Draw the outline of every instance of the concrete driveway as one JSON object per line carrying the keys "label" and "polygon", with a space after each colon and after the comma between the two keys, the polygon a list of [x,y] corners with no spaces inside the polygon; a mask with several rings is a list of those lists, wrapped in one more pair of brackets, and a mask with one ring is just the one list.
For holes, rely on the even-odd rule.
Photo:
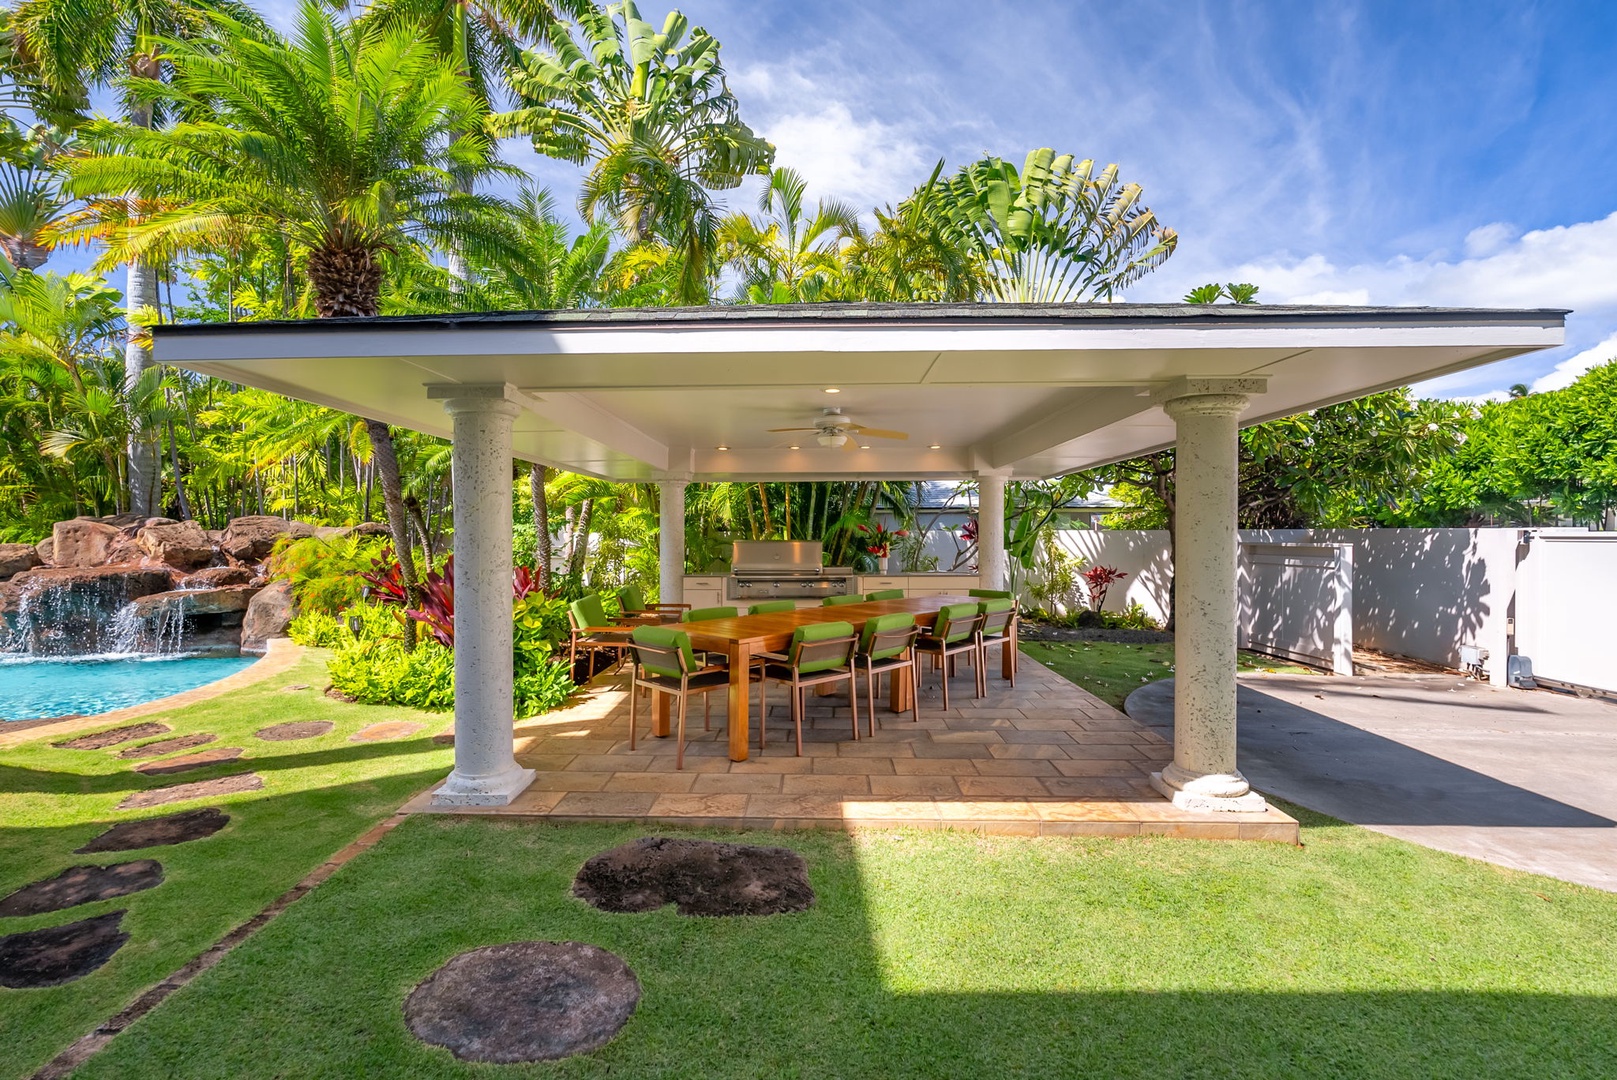
{"label": "concrete driveway", "polygon": [[[1496,689],[1486,684],[1445,675],[1334,677],[1284,676],[1241,677],[1238,694],[1240,768],[1256,788],[1321,812],[1423,845],[1617,892],[1617,705],[1547,692]],[[1172,739],[1172,679],[1141,687],[1125,703],[1128,714]]]}

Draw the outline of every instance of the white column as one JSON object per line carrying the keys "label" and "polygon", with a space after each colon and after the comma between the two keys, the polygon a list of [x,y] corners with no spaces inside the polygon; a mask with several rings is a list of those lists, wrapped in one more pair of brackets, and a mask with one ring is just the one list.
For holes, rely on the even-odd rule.
{"label": "white column", "polygon": [[452,476],[456,603],[455,681],[455,769],[433,797],[432,804],[443,806],[506,806],[533,781],[534,771],[519,767],[513,756],[512,493],[512,427],[519,410],[509,386],[430,386],[429,395],[440,399],[453,419]]}
{"label": "white column", "polygon": [[978,519],[977,534],[980,589],[1003,590],[1007,588],[1004,534],[1006,476],[1002,473],[980,473],[978,480]]}
{"label": "white column", "polygon": [[1266,383],[1260,379],[1181,379],[1156,396],[1176,425],[1175,654],[1174,761],[1151,778],[1154,786],[1183,810],[1262,812],[1268,806],[1236,768],[1236,733],[1238,418],[1248,405],[1248,394],[1262,392]]}
{"label": "white column", "polygon": [[658,480],[659,498],[659,598],[662,603],[682,603],[685,554],[685,480]]}

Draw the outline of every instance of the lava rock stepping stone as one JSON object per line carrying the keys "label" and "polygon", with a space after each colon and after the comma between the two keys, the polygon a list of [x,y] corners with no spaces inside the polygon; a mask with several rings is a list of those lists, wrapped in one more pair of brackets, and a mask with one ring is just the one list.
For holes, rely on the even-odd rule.
{"label": "lava rock stepping stone", "polygon": [[210,733],[194,733],[130,748],[119,752],[118,756],[123,759],[137,759],[160,756],[168,753],[191,749],[217,740],[217,735]]}
{"label": "lava rock stepping stone", "polygon": [[163,883],[162,864],[149,858],[106,866],[85,865],[68,868],[54,878],[46,879],[24,886],[0,900],[0,917],[19,917],[43,914],[95,901],[107,900],[146,890]]}
{"label": "lava rock stepping stone", "polygon": [[385,721],[369,725],[349,737],[349,741],[358,742],[379,741],[406,737],[422,730],[425,725],[421,723],[404,721]]}
{"label": "lava rock stepping stone", "polygon": [[53,986],[81,977],[104,965],[131,936],[119,928],[125,909],[61,926],[0,937],[0,986],[21,989]]}
{"label": "lava rock stepping stone", "polygon": [[313,738],[329,734],[334,728],[334,723],[330,721],[308,721],[283,723],[262,728],[255,732],[255,737],[267,741],[292,741]]}
{"label": "lava rock stepping stone", "polygon": [[102,749],[125,742],[167,733],[173,729],[164,724],[149,722],[111,729],[82,736],[66,741],[52,744],[59,748],[82,750]]}
{"label": "lava rock stepping stone", "polygon": [[615,954],[586,943],[529,941],[483,947],[457,955],[417,986],[404,1002],[404,1014],[410,1030],[422,1041],[449,1049],[459,1060],[504,1063],[554,1060],[597,1049],[611,1040],[632,1016],[642,992],[634,972]]}
{"label": "lava rock stepping stone", "polygon": [[122,851],[173,845],[207,837],[223,828],[231,818],[217,807],[207,807],[154,818],[117,824],[75,851],[80,854]]}
{"label": "lava rock stepping stone", "polygon": [[243,773],[204,781],[198,781],[134,793],[118,805],[116,809],[137,809],[200,798],[208,798],[263,789],[263,778],[254,773]]}
{"label": "lava rock stepping stone", "polygon": [[219,747],[208,750],[155,762],[150,762],[136,767],[136,771],[144,775],[164,775],[186,772],[218,764],[238,761],[243,751],[240,747]]}
{"label": "lava rock stepping stone", "polygon": [[640,913],[675,904],[680,914],[692,916],[769,915],[807,910],[816,900],[803,858],[791,849],[696,840],[644,836],[587,860],[574,880],[573,894],[601,910],[617,913]]}

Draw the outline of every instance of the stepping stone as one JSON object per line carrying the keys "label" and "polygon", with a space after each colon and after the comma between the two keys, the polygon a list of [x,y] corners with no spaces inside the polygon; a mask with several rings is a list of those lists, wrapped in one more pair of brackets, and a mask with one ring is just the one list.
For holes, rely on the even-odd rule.
{"label": "stepping stone", "polygon": [[267,741],[292,741],[313,738],[329,734],[334,728],[334,723],[330,721],[309,721],[284,723],[263,728],[255,732],[255,737]]}
{"label": "stepping stone", "polygon": [[136,771],[144,775],[166,775],[191,771],[222,763],[238,761],[243,751],[240,747],[220,747],[208,750],[155,762],[150,762],[136,767]]}
{"label": "stepping stone", "polygon": [[168,846],[206,837],[222,829],[231,818],[217,807],[207,807],[154,818],[117,824],[78,849],[74,853],[98,853],[141,849],[156,846]]}
{"label": "stepping stone", "polygon": [[0,986],[21,989],[54,986],[80,977],[100,968],[131,936],[121,931],[120,922],[126,911],[119,910],[96,917],[60,926],[0,937]]}
{"label": "stepping stone", "polygon": [[149,722],[111,729],[82,736],[66,741],[52,744],[59,748],[90,750],[101,749],[121,743],[166,733],[173,730],[165,724]]}
{"label": "stepping stone", "polygon": [[136,809],[168,804],[173,802],[260,790],[264,783],[263,778],[254,773],[244,773],[215,779],[182,784],[135,793],[126,798],[116,809]]}
{"label": "stepping stone", "polygon": [[642,990],[633,971],[615,954],[585,943],[528,941],[482,947],[454,957],[415,988],[403,1006],[408,1028],[422,1041],[447,1048],[459,1060],[507,1063],[555,1060],[600,1048],[619,1032],[636,1008]]}
{"label": "stepping stone", "polygon": [[588,859],[575,878],[572,894],[602,910],[617,913],[636,913],[656,910],[672,903],[683,916],[769,915],[807,910],[816,900],[802,856],[791,849],[696,840],[644,837]]}
{"label": "stepping stone", "polygon": [[55,877],[26,885],[0,900],[0,917],[21,917],[47,913],[91,902],[113,899],[157,886],[163,882],[162,866],[156,860],[142,859],[108,866],[79,866],[68,868]]}
{"label": "stepping stone", "polygon": [[402,721],[387,721],[371,724],[350,736],[349,741],[362,742],[378,741],[406,737],[423,729],[425,725],[421,723]]}
{"label": "stepping stone", "polygon": [[136,759],[160,756],[169,753],[189,749],[212,742],[218,737],[211,733],[195,733],[141,745],[121,751],[118,756],[124,759]]}

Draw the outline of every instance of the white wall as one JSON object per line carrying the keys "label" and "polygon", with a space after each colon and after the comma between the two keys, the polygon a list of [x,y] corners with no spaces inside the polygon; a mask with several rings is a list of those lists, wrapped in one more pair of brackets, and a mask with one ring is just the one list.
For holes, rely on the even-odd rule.
{"label": "white wall", "polygon": [[1237,625],[1239,646],[1272,655],[1286,657],[1346,675],[1353,675],[1354,613],[1354,549],[1352,543],[1242,543],[1237,572]]}

